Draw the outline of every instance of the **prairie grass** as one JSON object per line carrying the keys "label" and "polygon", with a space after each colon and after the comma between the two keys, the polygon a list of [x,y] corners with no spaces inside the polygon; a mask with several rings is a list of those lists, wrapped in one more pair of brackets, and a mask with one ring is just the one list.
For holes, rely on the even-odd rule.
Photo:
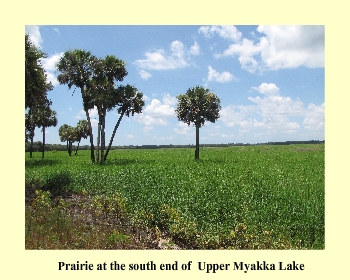
{"label": "prairie grass", "polygon": [[[96,227],[98,220],[112,219],[114,228],[107,228],[102,238],[92,237],[100,242],[113,245],[102,245],[97,248],[117,248],[121,246],[133,248],[132,234],[138,226],[147,246],[136,245],[140,248],[149,248],[153,246],[150,239],[164,234],[183,249],[325,249],[325,177],[324,144],[309,145],[272,146],[252,146],[220,148],[202,148],[200,152],[200,161],[194,162],[194,149],[115,150],[110,152],[108,159],[104,166],[91,164],[88,151],[82,151],[76,156],[69,157],[66,152],[47,153],[44,160],[40,158],[41,153],[34,153],[32,160],[26,154],[26,190],[32,186],[44,192],[49,191],[52,199],[62,197],[68,202],[72,195],[79,197],[88,197],[94,206],[86,211],[96,218],[92,224]],[[75,219],[72,206],[64,213],[57,205],[50,208],[54,215],[64,215],[66,222],[57,218],[57,240],[63,230],[60,226],[72,223]],[[76,231],[70,236],[81,236],[89,233],[86,227],[77,228],[66,226]],[[74,241],[66,241],[67,248],[86,247],[91,248],[87,241],[76,247]],[[29,203],[26,212],[26,223],[33,218],[33,205]],[[35,228],[33,224],[38,223],[43,226],[52,222],[42,220],[26,226],[26,233],[28,227]],[[26,240],[34,240],[30,234],[26,234]],[[52,244],[57,247],[57,241],[53,237]],[[32,248],[32,241],[25,248]]]}

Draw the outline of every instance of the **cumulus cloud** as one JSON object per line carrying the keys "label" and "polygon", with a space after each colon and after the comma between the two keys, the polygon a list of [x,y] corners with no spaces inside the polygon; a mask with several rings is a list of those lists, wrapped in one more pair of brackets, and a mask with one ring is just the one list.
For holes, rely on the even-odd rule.
{"label": "cumulus cloud", "polygon": [[252,87],[252,88],[260,93],[268,95],[279,95],[279,90],[280,90],[275,84],[271,83],[263,83],[258,87]]}
{"label": "cumulus cloud", "polygon": [[191,46],[189,52],[190,54],[195,56],[200,54],[200,48],[199,44],[195,41],[194,45]]}
{"label": "cumulus cloud", "polygon": [[[240,39],[240,36],[237,36],[235,42],[229,45],[229,47],[221,53],[214,55],[218,58],[225,57],[237,57],[243,69],[251,73],[260,72],[266,70],[290,69],[302,66],[311,68],[320,67],[324,67],[324,26],[307,26],[302,25],[298,26],[260,26],[256,29],[261,35],[257,43],[246,38]],[[203,34],[207,36],[215,33],[211,27],[199,28]]]}
{"label": "cumulus cloud", "polygon": [[168,94],[166,94],[163,99],[163,103],[157,99],[152,99],[151,103],[146,106],[142,114],[135,115],[135,120],[149,128],[146,129],[147,132],[155,126],[164,126],[168,124],[167,118],[175,117],[175,108],[170,105],[174,105],[174,99]]}
{"label": "cumulus cloud", "polygon": [[259,26],[257,31],[266,35],[260,39],[261,57],[267,68],[275,70],[282,68],[295,68],[301,66],[305,66],[311,68],[320,67],[324,67],[324,26]]}
{"label": "cumulus cloud", "polygon": [[173,130],[176,134],[185,135],[191,134],[195,133],[193,131],[193,126],[190,126],[185,123],[181,122],[179,122],[177,126]]}
{"label": "cumulus cloud", "polygon": [[259,63],[256,56],[260,53],[260,48],[259,46],[254,44],[254,42],[248,39],[244,38],[243,40],[234,44],[232,44],[221,54],[216,54],[215,57],[217,58],[231,56],[237,56],[242,68],[243,69],[247,71],[253,73],[260,69]]}
{"label": "cumulus cloud", "polygon": [[318,106],[314,104],[310,104],[308,107],[306,111],[305,118],[303,122],[304,127],[309,130],[313,131],[318,130],[323,130],[324,128],[324,118],[325,108],[324,103]]}
{"label": "cumulus cloud", "polygon": [[235,26],[231,26],[227,25],[225,26],[201,26],[198,31],[198,32],[203,34],[207,37],[209,38],[214,36],[215,34],[223,38],[231,40],[235,42],[239,41],[242,35],[242,34]]}
{"label": "cumulus cloud", "polygon": [[41,45],[43,41],[41,37],[40,30],[39,32],[39,27],[35,25],[26,25],[25,28],[25,34],[26,32],[29,36],[31,40],[36,46],[41,48]]}
{"label": "cumulus cloud", "polygon": [[170,105],[164,104],[163,104],[157,99],[153,99],[151,102],[151,104],[147,105],[144,111],[145,113],[153,116],[154,117],[166,117],[173,116],[174,114],[174,107],[173,109]]}
{"label": "cumulus cloud", "polygon": [[230,73],[225,71],[220,73],[218,72],[209,65],[208,70],[208,78],[207,78],[209,82],[211,81],[215,81],[220,83],[224,83],[229,82],[233,80],[237,81],[239,80]]}
{"label": "cumulus cloud", "polygon": [[49,57],[45,58],[42,59],[42,64],[47,74],[47,80],[51,82],[53,86],[55,86],[59,84],[57,80],[57,78],[55,74],[56,68],[56,64],[62,56],[64,52],[60,52],[62,53],[55,54]]}
{"label": "cumulus cloud", "polygon": [[171,96],[171,95],[167,93],[167,95],[166,93],[163,97],[163,103],[166,105],[170,105],[170,106],[178,104],[177,103],[177,98],[175,96]]}
{"label": "cumulus cloud", "polygon": [[163,49],[159,49],[154,52],[145,52],[145,59],[136,60],[135,63],[138,67],[145,69],[158,70],[167,70],[172,69],[183,68],[190,65],[185,58],[185,47],[183,43],[177,40],[171,43],[170,48],[170,54],[167,54]]}
{"label": "cumulus cloud", "polygon": [[[227,106],[222,108],[220,114],[220,119],[227,127],[237,127],[243,130],[256,132],[260,130],[268,134],[280,133],[295,134],[303,131],[316,131],[322,134],[324,131],[324,104],[320,105],[311,104],[306,107],[301,100],[293,100],[292,98],[280,95],[280,89],[274,84],[262,83],[260,86],[251,88],[265,95],[262,97],[259,96],[247,98],[254,104],[247,106]],[[304,120],[298,122],[294,119]]]}

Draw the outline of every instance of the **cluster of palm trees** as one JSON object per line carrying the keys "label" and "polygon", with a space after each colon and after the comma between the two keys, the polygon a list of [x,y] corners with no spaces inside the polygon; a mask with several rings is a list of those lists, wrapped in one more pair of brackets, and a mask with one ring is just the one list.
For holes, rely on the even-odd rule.
{"label": "cluster of palm trees", "polygon": [[80,120],[75,128],[66,124],[62,125],[59,129],[59,134],[61,142],[66,142],[67,144],[67,150],[70,157],[72,154],[72,145],[74,142],[78,142],[77,149],[76,147],[75,155],[77,155],[81,139],[83,138],[85,139],[88,137],[89,133],[89,126],[87,121],[85,120]]}
{"label": "cluster of palm trees", "polygon": [[[126,77],[128,73],[125,67],[125,62],[112,55],[108,55],[104,58],[99,58],[84,50],[76,49],[66,51],[60,59],[56,66],[59,74],[57,78],[60,84],[66,84],[70,88],[80,88],[82,96],[83,106],[86,116],[86,120],[80,120],[75,128],[64,123],[59,129],[59,135],[62,142],[67,142],[68,155],[72,155],[72,144],[78,141],[77,153],[81,139],[89,137],[92,163],[99,163],[103,164],[106,160],[117,130],[123,117],[141,113],[144,105],[143,95],[136,87],[129,85],[116,85]],[[51,83],[46,81],[46,74],[40,62],[46,55],[31,42],[26,33],[25,78],[25,107],[27,111],[25,120],[26,132],[26,142],[29,137],[33,141],[35,127],[42,127],[43,137],[43,147],[45,147],[45,128],[51,126],[57,126],[57,113],[49,108],[52,104],[47,97],[47,92],[53,88]],[[196,128],[196,144],[195,159],[199,160],[199,128],[204,125],[205,121],[215,122],[219,117],[220,105],[220,98],[205,88],[198,86],[189,89],[185,94],[178,95],[178,105],[175,112],[179,120],[189,125],[193,123]],[[119,115],[107,148],[106,149],[105,129],[107,112],[116,109]],[[96,156],[91,122],[89,112],[92,108],[97,108],[98,116]]]}
{"label": "cluster of palm trees", "polygon": [[48,99],[47,94],[53,87],[51,83],[47,81],[45,72],[40,60],[47,56],[37,47],[31,41],[28,34],[25,34],[25,107],[26,111],[25,116],[25,141],[30,140],[31,144],[30,147],[30,157],[32,157],[33,143],[35,127],[42,128],[43,138],[43,142],[42,157],[44,157],[45,147],[45,128],[48,127],[57,125],[57,113],[49,108],[52,104],[51,100]]}
{"label": "cluster of palm trees", "polygon": [[[134,86],[128,85],[116,85],[117,82],[123,81],[124,77],[128,74],[125,68],[125,62],[112,55],[108,55],[104,58],[100,58],[93,56],[90,52],[79,49],[66,51],[60,59],[56,66],[57,70],[59,74],[57,78],[60,84],[67,84],[69,88],[73,87],[80,88],[82,96],[83,106],[86,116],[87,125],[89,130],[88,134],[90,141],[92,163],[98,162],[102,164],[105,162],[115,134],[124,115],[129,116],[130,114],[141,113],[144,105],[143,94],[137,90]],[[116,123],[108,148],[106,149],[105,130],[106,116],[107,112],[116,108],[120,116]],[[96,158],[91,122],[89,112],[93,108],[97,108],[98,114],[98,127]]]}

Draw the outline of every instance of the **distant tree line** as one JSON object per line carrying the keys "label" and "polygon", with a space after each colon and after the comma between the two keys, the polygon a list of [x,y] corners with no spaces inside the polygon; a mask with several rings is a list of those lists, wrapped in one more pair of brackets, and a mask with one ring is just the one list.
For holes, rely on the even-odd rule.
{"label": "distant tree line", "polygon": [[[267,145],[280,145],[303,144],[325,144],[325,140],[309,140],[307,141],[296,141],[274,142],[269,142],[253,144],[247,143],[238,143],[216,144],[200,144],[200,148],[209,147],[219,147],[240,146],[244,146]],[[115,146],[111,146],[110,150],[123,149],[154,149],[177,148],[192,148],[196,145],[192,144],[184,145],[178,145],[170,144],[168,145],[139,145],[135,146],[133,145]],[[67,146],[60,144],[45,144],[45,151],[67,151]],[[33,152],[42,152],[43,143],[39,141],[33,143]],[[79,147],[79,150],[90,150],[90,145],[84,145]],[[30,151],[30,142],[26,142],[25,151],[28,152]],[[78,148],[78,146],[72,145],[73,150]]]}
{"label": "distant tree line", "polygon": [[[67,145],[63,144],[45,144],[45,151],[63,151],[67,152]],[[43,150],[43,142],[39,141],[35,141],[37,142],[33,142],[33,147],[32,151],[35,152],[42,152]],[[25,152],[30,152],[30,148],[31,144],[28,140],[25,144]],[[88,145],[81,145],[83,146],[79,146],[79,150],[90,150],[90,146]],[[72,150],[76,150],[78,147],[78,145],[72,145]]]}

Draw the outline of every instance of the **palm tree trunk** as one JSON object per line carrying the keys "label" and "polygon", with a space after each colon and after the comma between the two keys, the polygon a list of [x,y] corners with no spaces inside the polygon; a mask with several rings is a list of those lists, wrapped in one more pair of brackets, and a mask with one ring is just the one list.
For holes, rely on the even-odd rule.
{"label": "palm tree trunk", "polygon": [[69,156],[71,156],[72,152],[72,142],[73,141],[69,140],[69,152],[68,150]]}
{"label": "palm tree trunk", "polygon": [[32,158],[33,144],[33,136],[32,134],[30,138],[31,138],[30,152],[30,158]]}
{"label": "palm tree trunk", "polygon": [[79,148],[80,142],[79,140],[75,153],[76,156]]}
{"label": "palm tree trunk", "polygon": [[196,126],[196,143],[195,158],[196,161],[199,160],[199,125],[200,125],[198,120],[197,119]]}
{"label": "palm tree trunk", "polygon": [[106,161],[107,156],[109,152],[111,145],[112,145],[115,134],[119,126],[125,112],[126,111],[122,111],[122,112],[115,126],[110,140],[109,145],[107,149],[104,157],[104,161]]}
{"label": "palm tree trunk", "polygon": [[[91,122],[88,110],[84,103],[84,107],[84,108],[86,115],[87,120],[89,125],[89,135],[90,139],[91,153],[91,158],[93,165],[95,162],[94,147],[93,140],[93,136]],[[85,96],[84,84],[81,88],[82,95],[83,99],[83,103],[84,102]]]}
{"label": "palm tree trunk", "polygon": [[104,160],[105,143],[105,122],[106,114],[106,110],[107,109],[103,108],[102,116],[101,131],[101,164],[104,164],[105,158]]}
{"label": "palm tree trunk", "polygon": [[45,148],[45,127],[44,125],[42,129],[43,135],[43,147],[42,154],[42,158],[44,158]]}
{"label": "palm tree trunk", "polygon": [[30,152],[30,158],[32,158],[33,146],[34,131],[35,127],[33,126],[31,127],[31,131],[30,135],[31,133],[30,137],[31,139]]}
{"label": "palm tree trunk", "polygon": [[100,142],[101,126],[101,115],[99,114],[98,130],[97,139],[96,155],[96,161],[98,164],[99,160],[99,150]]}

